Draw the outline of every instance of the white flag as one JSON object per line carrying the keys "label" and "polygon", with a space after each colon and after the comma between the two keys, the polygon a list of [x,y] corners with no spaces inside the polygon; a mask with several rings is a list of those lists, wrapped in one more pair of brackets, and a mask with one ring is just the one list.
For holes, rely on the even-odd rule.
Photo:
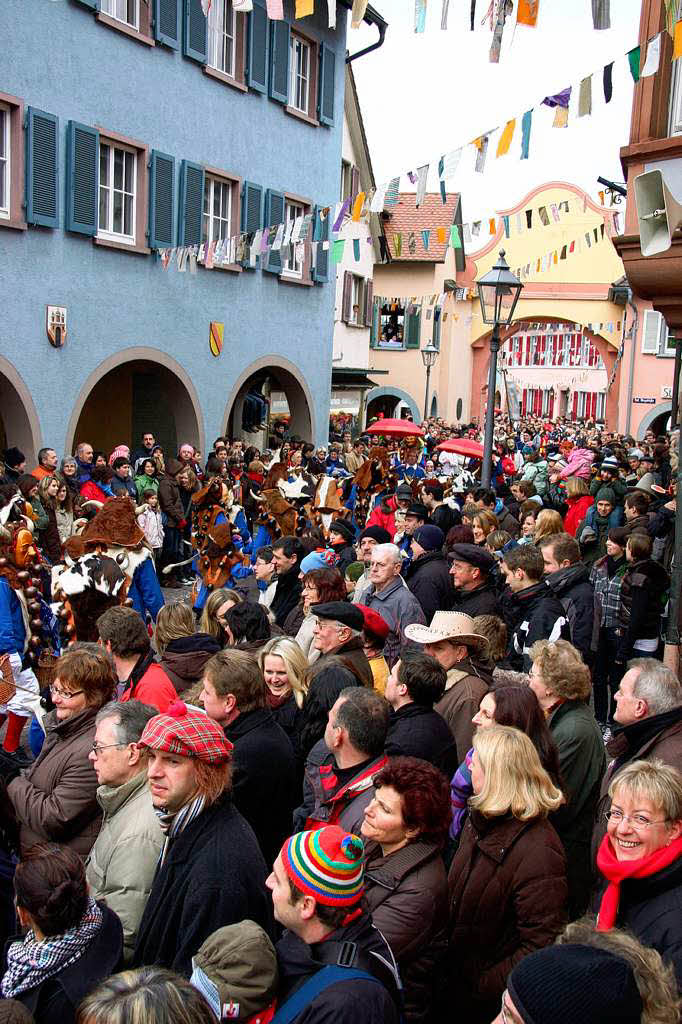
{"label": "white flag", "polygon": [[647,48],[646,59],[643,67],[640,73],[640,78],[644,78],[656,74],[659,68],[661,45],[661,32],[657,36],[650,41]]}
{"label": "white flag", "polygon": [[381,213],[384,208],[385,197],[387,188],[386,184],[376,189],[371,201],[370,208],[371,212],[377,213]]}
{"label": "white flag", "polygon": [[332,29],[336,28],[336,0],[327,0],[328,8],[328,27]]}
{"label": "white flag", "polygon": [[423,201],[426,191],[429,165],[428,163],[417,168],[417,181],[416,202],[416,206],[419,207]]}

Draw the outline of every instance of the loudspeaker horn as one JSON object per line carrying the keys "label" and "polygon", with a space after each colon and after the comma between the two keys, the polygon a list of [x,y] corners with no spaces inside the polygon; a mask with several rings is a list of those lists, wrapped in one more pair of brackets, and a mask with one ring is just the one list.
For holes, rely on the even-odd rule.
{"label": "loudspeaker horn", "polygon": [[645,257],[662,253],[671,247],[673,233],[682,223],[682,205],[671,193],[660,170],[654,170],[637,175],[634,180],[634,191],[639,227],[641,252]]}

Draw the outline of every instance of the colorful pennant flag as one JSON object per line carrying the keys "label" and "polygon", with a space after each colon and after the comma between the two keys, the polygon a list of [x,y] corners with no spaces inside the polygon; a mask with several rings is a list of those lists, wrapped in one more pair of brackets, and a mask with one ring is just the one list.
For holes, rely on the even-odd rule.
{"label": "colorful pennant flag", "polygon": [[359,192],[353,204],[352,216],[352,220],[357,223],[360,220],[364,206],[366,196],[364,192]]}
{"label": "colorful pennant flag", "polygon": [[390,206],[394,206],[398,203],[400,180],[400,176],[392,178],[386,190],[384,204],[385,207]]}
{"label": "colorful pennant flag", "polygon": [[360,259],[360,240],[357,238],[353,238],[353,251],[354,259],[357,263]]}
{"label": "colorful pennant flag", "polygon": [[423,33],[425,29],[426,16],[427,10],[427,0],[415,0],[415,27],[414,29],[415,33]]}
{"label": "colorful pennant flag", "polygon": [[429,229],[425,229],[421,231],[423,247],[426,252],[429,248],[430,234],[431,233]]}
{"label": "colorful pennant flag", "polygon": [[613,62],[612,62],[603,67],[603,87],[605,104],[608,104],[612,97],[613,89],[612,84]]}
{"label": "colorful pennant flag", "polygon": [[366,10],[368,4],[368,0],[353,0],[353,4],[351,18],[351,27],[355,29],[359,28],[362,23]]}
{"label": "colorful pennant flag", "polygon": [[336,7],[337,5],[336,0],[327,0],[328,10],[328,27],[332,29],[336,28]]}
{"label": "colorful pennant flag", "polygon": [[471,143],[474,145],[477,151],[474,171],[478,173],[483,173],[485,165],[489,140],[488,134],[480,136]]}
{"label": "colorful pennant flag", "polygon": [[637,46],[628,52],[627,55],[629,67],[633,80],[636,84],[639,79],[640,75],[640,69],[641,47]]}
{"label": "colorful pennant flag", "polygon": [[295,11],[295,18],[298,19],[310,16],[314,13],[314,0],[296,0]]}
{"label": "colorful pennant flag", "polygon": [[462,248],[462,242],[460,236],[459,229],[457,225],[453,224],[450,229],[450,244],[452,248],[456,250]]}
{"label": "colorful pennant flag", "polygon": [[530,138],[532,122],[532,109],[525,112],[522,121],[522,131],[521,152],[520,159],[528,159],[529,153]]}
{"label": "colorful pennant flag", "polygon": [[679,59],[682,55],[682,18],[676,22],[674,29],[673,42],[673,55],[672,59],[675,60]]}
{"label": "colorful pennant flag", "polygon": [[650,77],[658,72],[660,63],[661,43],[662,34],[660,33],[649,41],[647,46],[646,59],[640,73],[640,78]]}
{"label": "colorful pennant flag", "polygon": [[[284,16],[283,7],[283,0],[266,0],[266,6],[268,18],[272,20],[283,20]],[[334,5],[334,11],[335,9],[335,3]]]}
{"label": "colorful pennant flag", "polygon": [[592,111],[592,76],[590,75],[581,80],[579,89],[578,118],[590,115]]}
{"label": "colorful pennant flag", "polygon": [[508,153],[509,151],[515,130],[516,120],[512,119],[506,123],[499,139],[496,154],[496,159]]}
{"label": "colorful pennant flag", "polygon": [[340,263],[343,259],[345,244],[345,240],[340,239],[333,242],[331,255],[333,262]]}
{"label": "colorful pennant flag", "polygon": [[441,30],[447,30],[448,15],[449,11],[449,0],[442,0],[441,23]]}

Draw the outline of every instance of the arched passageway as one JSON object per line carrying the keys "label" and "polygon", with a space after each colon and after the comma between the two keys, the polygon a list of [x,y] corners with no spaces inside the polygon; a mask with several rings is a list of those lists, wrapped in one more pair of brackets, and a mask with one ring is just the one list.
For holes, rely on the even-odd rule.
{"label": "arched passageway", "polygon": [[285,422],[289,435],[295,435],[310,441],[315,437],[312,400],[307,383],[296,367],[286,360],[259,360],[245,370],[238,380],[227,403],[222,428],[223,433],[232,438],[241,439],[262,449],[268,447],[276,422]]}
{"label": "arched passageway", "polygon": [[170,358],[153,350],[140,349],[118,354],[113,360],[104,363],[91,374],[82,389],[72,415],[67,436],[67,450],[73,450],[82,441],[88,441],[95,448],[108,452],[121,443],[139,444],[144,433],[151,430],[167,455],[175,455],[181,443],[188,442],[203,450],[204,446],[201,413],[196,392],[184,370]]}
{"label": "arched passageway", "polygon": [[37,453],[41,445],[41,433],[38,415],[29,391],[21,376],[11,363],[0,356],[0,450],[9,447],[17,447],[26,455],[28,471],[36,464]]}

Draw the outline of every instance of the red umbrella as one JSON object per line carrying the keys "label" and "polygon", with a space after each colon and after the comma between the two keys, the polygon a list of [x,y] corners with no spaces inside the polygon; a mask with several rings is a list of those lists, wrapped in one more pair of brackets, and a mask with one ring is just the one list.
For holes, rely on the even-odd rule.
{"label": "red umbrella", "polygon": [[365,433],[384,435],[390,437],[423,436],[423,429],[412,421],[393,418],[386,418],[378,420],[366,429]]}
{"label": "red umbrella", "polygon": [[482,443],[465,438],[453,438],[442,443],[437,446],[437,450],[459,454],[463,456],[482,458],[484,449]]}

